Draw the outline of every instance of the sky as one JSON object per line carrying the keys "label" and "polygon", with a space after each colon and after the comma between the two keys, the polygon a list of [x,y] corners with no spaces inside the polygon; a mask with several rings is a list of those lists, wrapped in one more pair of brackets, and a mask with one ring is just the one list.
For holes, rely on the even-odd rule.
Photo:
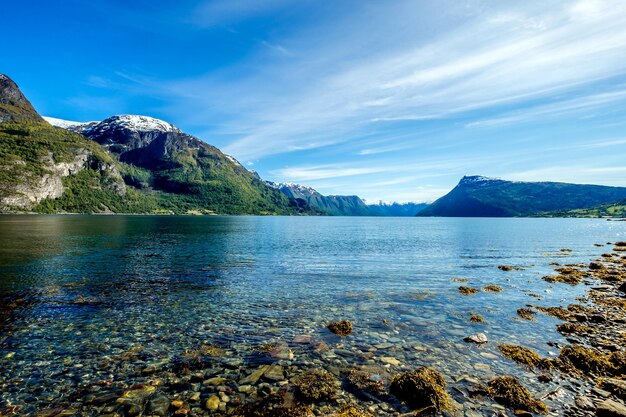
{"label": "sky", "polygon": [[521,181],[555,181],[626,186],[626,2],[622,0],[347,0],[183,0],[175,1],[22,0],[5,3],[0,20],[3,49],[0,71],[13,78],[42,115],[77,121],[101,120],[116,114],[141,114],[163,119],[219,148],[268,180],[309,185],[324,194],[358,195],[368,201],[432,201],[452,189],[463,175],[481,175]]}

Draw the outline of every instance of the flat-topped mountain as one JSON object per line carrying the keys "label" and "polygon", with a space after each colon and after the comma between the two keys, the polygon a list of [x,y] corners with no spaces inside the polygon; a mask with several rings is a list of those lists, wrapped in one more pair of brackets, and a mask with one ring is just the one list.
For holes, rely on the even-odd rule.
{"label": "flat-topped mountain", "polygon": [[446,195],[442,197],[420,212],[417,216],[474,217],[505,217],[546,215],[550,212],[589,208],[626,198],[626,188],[594,185],[573,184],[554,182],[518,182],[480,176],[467,176],[462,178],[458,185]]}

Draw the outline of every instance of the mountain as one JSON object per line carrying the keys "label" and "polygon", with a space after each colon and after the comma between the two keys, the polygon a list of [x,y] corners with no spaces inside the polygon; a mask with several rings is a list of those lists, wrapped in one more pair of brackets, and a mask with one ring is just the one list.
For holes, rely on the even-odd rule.
{"label": "mountain", "polygon": [[[34,210],[45,202],[63,197],[73,198],[72,190],[68,190],[67,181],[70,178],[90,179],[88,186],[90,195],[104,194],[114,199],[123,199],[126,193],[126,188],[117,167],[116,161],[97,144],[78,134],[54,127],[44,121],[37,113],[13,81],[5,75],[0,74],[0,211],[5,212]],[[107,207],[98,204],[98,211],[108,211]]]}
{"label": "mountain", "polygon": [[11,79],[1,74],[0,79],[0,197],[0,211],[69,212],[162,213],[291,214],[312,212],[307,205],[290,199],[279,191],[266,185],[256,174],[247,170],[233,158],[166,122],[145,116],[124,115],[111,117],[101,122],[78,123],[52,119],[47,120],[62,127],[53,126],[41,118]]}
{"label": "mountain", "polygon": [[428,204],[423,203],[398,203],[388,204],[381,202],[378,204],[366,204],[362,199],[357,196],[344,196],[334,195],[324,196],[313,188],[293,183],[277,183],[266,181],[269,186],[277,189],[287,196],[305,202],[312,208],[323,214],[341,216],[394,216],[398,217],[407,216],[414,216]]}
{"label": "mountain", "polygon": [[371,215],[368,206],[357,196],[339,196],[335,195],[325,196],[321,194],[313,188],[291,183],[274,183],[269,181],[265,183],[269,186],[278,190],[288,197],[298,200],[306,202],[309,206],[323,214],[339,216],[364,216]]}
{"label": "mountain", "polygon": [[23,94],[15,82],[4,74],[0,74],[0,122],[11,122],[28,121],[41,122],[43,120]]}
{"label": "mountain", "polygon": [[420,212],[417,216],[472,217],[505,217],[528,216],[544,216],[551,212],[589,208],[626,198],[626,188],[605,186],[572,184],[552,182],[516,182],[479,176],[465,176],[454,189]]}
{"label": "mountain", "polygon": [[398,203],[396,202],[389,204],[382,202],[378,204],[368,204],[370,215],[375,216],[383,216],[406,217],[412,217],[416,215],[427,207],[428,207],[428,203]]}

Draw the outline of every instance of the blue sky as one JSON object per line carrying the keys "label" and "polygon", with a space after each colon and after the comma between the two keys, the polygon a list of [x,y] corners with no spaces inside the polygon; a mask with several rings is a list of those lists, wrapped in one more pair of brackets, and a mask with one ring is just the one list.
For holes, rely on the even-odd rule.
{"label": "blue sky", "polygon": [[82,0],[26,1],[3,4],[0,31],[4,40],[1,71],[12,76],[43,115],[79,121],[99,120],[115,114],[142,114],[164,119],[231,154],[268,180],[296,182],[314,187],[324,194],[356,194],[368,200],[403,201],[430,201],[448,192],[463,175],[477,174],[515,180],[545,180],[626,186],[626,3],[622,0],[436,0],[344,0],[324,2],[310,0],[112,1]]}

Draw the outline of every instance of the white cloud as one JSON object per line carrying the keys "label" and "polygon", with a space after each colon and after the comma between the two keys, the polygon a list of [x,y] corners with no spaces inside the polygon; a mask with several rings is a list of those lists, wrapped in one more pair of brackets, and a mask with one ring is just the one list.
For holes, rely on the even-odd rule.
{"label": "white cloud", "polygon": [[[307,63],[323,60],[327,52],[323,47],[310,51],[279,69],[269,67],[269,78],[243,80],[243,84],[269,84],[268,93],[262,88],[252,101],[263,106],[236,118],[236,123],[249,131],[226,147],[226,151],[242,158],[256,158],[297,149],[309,149],[357,139],[359,131],[381,128],[371,122],[416,121],[443,118],[471,110],[496,108],[505,104],[556,97],[560,94],[577,92],[577,88],[626,73],[626,3],[607,0],[596,4],[604,13],[591,20],[572,18],[570,9],[563,5],[557,5],[548,13],[541,7],[518,8],[516,20],[527,23],[518,26],[486,15],[474,17],[456,30],[425,44],[406,42],[401,50],[392,45],[378,49],[361,59],[350,59],[350,44],[337,40],[335,48],[344,48],[344,60],[320,73],[307,73]],[[300,75],[294,79],[284,74],[293,71]],[[243,101],[243,110],[251,101],[247,96]],[[588,92],[578,92],[583,101]],[[311,66],[311,71],[319,71],[318,66]],[[408,14],[405,19],[415,19]]]}

